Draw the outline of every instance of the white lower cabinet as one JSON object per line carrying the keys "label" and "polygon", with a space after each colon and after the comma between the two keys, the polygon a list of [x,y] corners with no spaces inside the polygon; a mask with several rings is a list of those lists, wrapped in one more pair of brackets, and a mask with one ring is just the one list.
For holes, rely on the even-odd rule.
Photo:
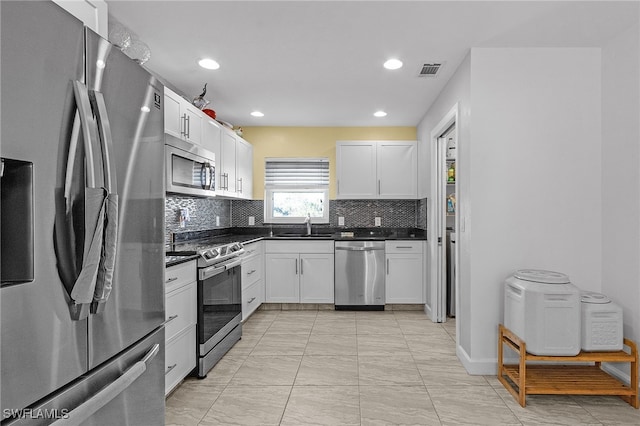
{"label": "white lower cabinet", "polygon": [[242,290],[242,317],[243,321],[247,319],[263,302],[264,287],[259,283],[255,283]]}
{"label": "white lower cabinet", "polygon": [[424,241],[411,241],[395,240],[393,241],[387,241],[385,245],[386,257],[385,296],[385,303],[390,304],[423,304],[425,301],[425,296],[424,273],[423,269],[424,261]]}
{"label": "white lower cabinet", "polygon": [[262,241],[244,245],[245,255],[242,260],[242,321],[246,320],[264,301],[264,266],[263,245]]}
{"label": "white lower cabinet", "polygon": [[172,391],[196,366],[196,339],[197,305],[196,261],[190,261],[166,269],[165,274],[165,382],[165,395]]}
{"label": "white lower cabinet", "polygon": [[165,395],[167,395],[196,367],[196,326],[193,325],[183,331],[166,343],[165,352]]}
{"label": "white lower cabinet", "polygon": [[265,270],[265,301],[272,303],[334,303],[334,256],[333,241],[319,241],[315,242],[291,240],[287,241],[266,241]]}
{"label": "white lower cabinet", "polygon": [[305,303],[334,303],[334,254],[300,254],[300,302]]}

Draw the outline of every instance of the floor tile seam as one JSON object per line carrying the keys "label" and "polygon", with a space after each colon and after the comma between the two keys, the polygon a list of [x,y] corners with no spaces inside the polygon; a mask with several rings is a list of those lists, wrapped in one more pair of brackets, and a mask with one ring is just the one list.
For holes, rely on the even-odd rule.
{"label": "floor tile seam", "polygon": [[[581,408],[590,416],[595,420],[601,425],[607,425],[606,421],[601,419],[598,415],[594,413],[586,406],[582,404],[578,398],[575,397],[578,395],[566,395],[568,396]],[[619,399],[623,402],[625,400]],[[639,420],[638,424],[639,422],[640,424],[640,418]],[[587,395],[582,395],[585,396],[589,396]],[[616,395],[612,395],[610,396],[614,396]]]}
{"label": "floor tile seam", "polygon": [[231,380],[225,384],[223,390],[218,394],[209,407],[205,412],[203,416],[198,420],[197,424],[199,425],[207,416],[212,409],[216,401],[217,401],[227,388]]}
{"label": "floor tile seam", "polygon": [[440,424],[441,425],[443,425],[443,423],[441,415],[439,412],[438,408],[436,405],[435,401],[434,401],[428,388],[425,383],[425,389],[433,407],[433,409],[437,417]]}

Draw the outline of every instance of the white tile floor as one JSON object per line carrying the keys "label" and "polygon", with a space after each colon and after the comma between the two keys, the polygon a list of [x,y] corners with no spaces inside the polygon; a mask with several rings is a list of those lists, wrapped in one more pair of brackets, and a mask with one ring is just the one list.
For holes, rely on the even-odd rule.
{"label": "white tile floor", "polygon": [[355,312],[334,311],[258,311],[244,324],[242,340],[212,369],[204,381],[189,377],[167,400],[166,425],[393,425],[640,425],[640,412],[617,397],[527,396],[527,408],[521,408],[494,376],[469,376],[455,355],[455,321],[435,325],[420,311]]}

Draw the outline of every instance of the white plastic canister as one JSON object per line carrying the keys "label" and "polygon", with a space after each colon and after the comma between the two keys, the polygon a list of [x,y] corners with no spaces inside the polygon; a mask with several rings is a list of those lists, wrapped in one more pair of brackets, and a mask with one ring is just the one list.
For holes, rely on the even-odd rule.
{"label": "white plastic canister", "polygon": [[581,344],[583,351],[613,351],[622,350],[623,346],[623,317],[622,308],[618,305],[614,303],[606,296],[600,293],[584,292],[581,296],[581,311],[582,329]]}
{"label": "white plastic canister", "polygon": [[571,283],[567,275],[551,271],[527,269],[517,271],[505,281],[504,308],[504,325],[524,341],[528,352],[535,355],[556,356],[570,356],[577,355],[581,349],[581,329],[580,290]]}

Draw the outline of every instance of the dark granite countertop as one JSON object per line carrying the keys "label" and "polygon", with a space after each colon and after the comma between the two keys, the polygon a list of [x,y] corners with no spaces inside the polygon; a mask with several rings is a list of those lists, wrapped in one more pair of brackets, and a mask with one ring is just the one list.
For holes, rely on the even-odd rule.
{"label": "dark granite countertop", "polygon": [[166,266],[173,266],[190,260],[197,259],[193,246],[199,243],[205,243],[209,245],[218,245],[236,242],[247,244],[263,240],[330,240],[341,241],[364,240],[426,240],[426,230],[414,228],[339,228],[317,225],[313,227],[311,236],[306,235],[306,228],[299,226],[283,226],[241,227],[174,233],[174,244],[167,245],[165,249],[170,255],[166,256]]}
{"label": "dark granite countertop", "polygon": [[169,256],[165,256],[165,266],[168,267],[177,265],[188,261],[197,259],[198,255],[167,255]]}
{"label": "dark granite countertop", "polygon": [[166,265],[171,266],[197,258],[193,251],[193,246],[199,243],[205,243],[211,245],[227,244],[233,242],[239,242],[246,244],[262,240],[333,240],[337,241],[368,240],[426,240],[426,230],[415,228],[338,228],[319,225],[313,227],[311,236],[306,235],[306,228],[297,225],[291,226],[240,227],[178,233],[174,234],[174,245],[167,245],[166,250],[172,256],[167,256]]}

